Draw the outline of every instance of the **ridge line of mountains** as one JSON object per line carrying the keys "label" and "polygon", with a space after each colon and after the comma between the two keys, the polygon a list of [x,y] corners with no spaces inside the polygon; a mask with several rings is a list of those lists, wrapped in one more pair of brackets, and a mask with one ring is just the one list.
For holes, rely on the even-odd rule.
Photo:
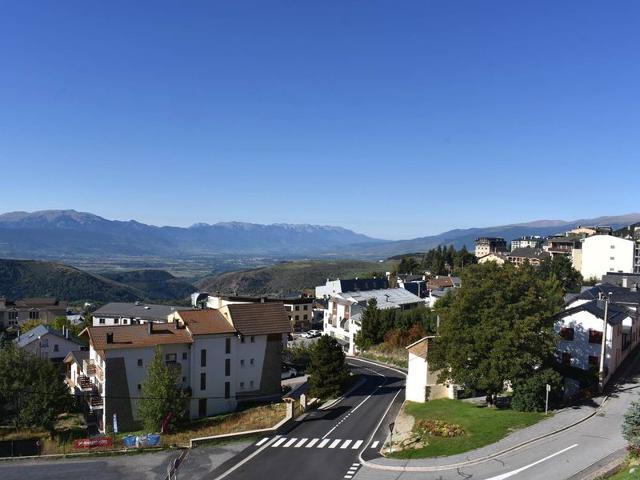
{"label": "ridge line of mountains", "polygon": [[550,235],[563,232],[579,225],[609,225],[616,229],[640,221],[640,213],[568,221],[558,220],[543,220],[500,226],[450,230],[440,234],[405,240],[390,241],[373,238],[341,227],[331,226],[285,224],[281,223],[267,225],[239,222],[223,222],[215,224],[198,223],[190,227],[154,226],[132,220],[128,221],[109,220],[93,214],[71,210],[46,210],[34,212],[11,212],[0,215],[0,258],[71,258],[81,256],[175,257],[198,255],[257,255],[290,257],[383,258],[405,253],[426,251],[439,245],[452,244],[458,248],[464,245],[471,249],[476,236],[500,236],[509,240],[525,235]]}

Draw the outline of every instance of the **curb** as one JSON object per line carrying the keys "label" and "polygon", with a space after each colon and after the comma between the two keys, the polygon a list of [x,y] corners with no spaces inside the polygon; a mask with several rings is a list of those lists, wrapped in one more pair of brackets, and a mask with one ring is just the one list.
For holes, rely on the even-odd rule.
{"label": "curb", "polygon": [[568,480],[596,480],[609,477],[622,470],[627,458],[628,451],[623,448],[611,454],[567,479]]}

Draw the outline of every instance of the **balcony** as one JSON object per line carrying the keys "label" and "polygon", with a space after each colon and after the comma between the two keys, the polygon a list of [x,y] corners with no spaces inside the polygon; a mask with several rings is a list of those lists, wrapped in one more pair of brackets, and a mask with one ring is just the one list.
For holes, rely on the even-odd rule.
{"label": "balcony", "polygon": [[88,401],[89,407],[91,411],[103,409],[103,399],[100,395],[94,394],[96,395],[91,395],[88,399]]}
{"label": "balcony", "polygon": [[81,390],[84,391],[92,391],[95,387],[88,376],[84,375],[80,375],[79,377],[78,375],[78,384]]}
{"label": "balcony", "polygon": [[89,377],[93,378],[97,378],[99,382],[104,383],[104,375],[103,371],[100,366],[97,365],[94,360],[83,360],[83,370]]}

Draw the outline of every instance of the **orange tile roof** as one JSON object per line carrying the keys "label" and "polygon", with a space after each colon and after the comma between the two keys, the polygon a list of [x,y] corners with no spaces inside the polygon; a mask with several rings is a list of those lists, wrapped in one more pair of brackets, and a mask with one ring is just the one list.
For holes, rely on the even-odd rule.
{"label": "orange tile roof", "polygon": [[259,303],[255,304],[231,304],[226,306],[230,314],[234,327],[243,335],[259,335],[283,333],[289,333],[291,330],[291,324],[288,318],[288,315],[282,303]]}
{"label": "orange tile roof", "polygon": [[219,310],[211,309],[195,309],[191,310],[183,310],[178,312],[179,317],[184,321],[189,331],[194,335],[236,333],[234,326],[221,314]]}

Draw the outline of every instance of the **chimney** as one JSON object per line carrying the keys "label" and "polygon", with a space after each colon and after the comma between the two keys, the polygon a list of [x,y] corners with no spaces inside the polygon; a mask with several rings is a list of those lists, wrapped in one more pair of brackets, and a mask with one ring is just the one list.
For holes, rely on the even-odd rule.
{"label": "chimney", "polygon": [[147,324],[147,332],[150,336],[153,332],[153,323],[152,321],[148,321]]}
{"label": "chimney", "polygon": [[106,335],[106,343],[109,344],[113,344],[113,333],[111,332],[107,332]]}

